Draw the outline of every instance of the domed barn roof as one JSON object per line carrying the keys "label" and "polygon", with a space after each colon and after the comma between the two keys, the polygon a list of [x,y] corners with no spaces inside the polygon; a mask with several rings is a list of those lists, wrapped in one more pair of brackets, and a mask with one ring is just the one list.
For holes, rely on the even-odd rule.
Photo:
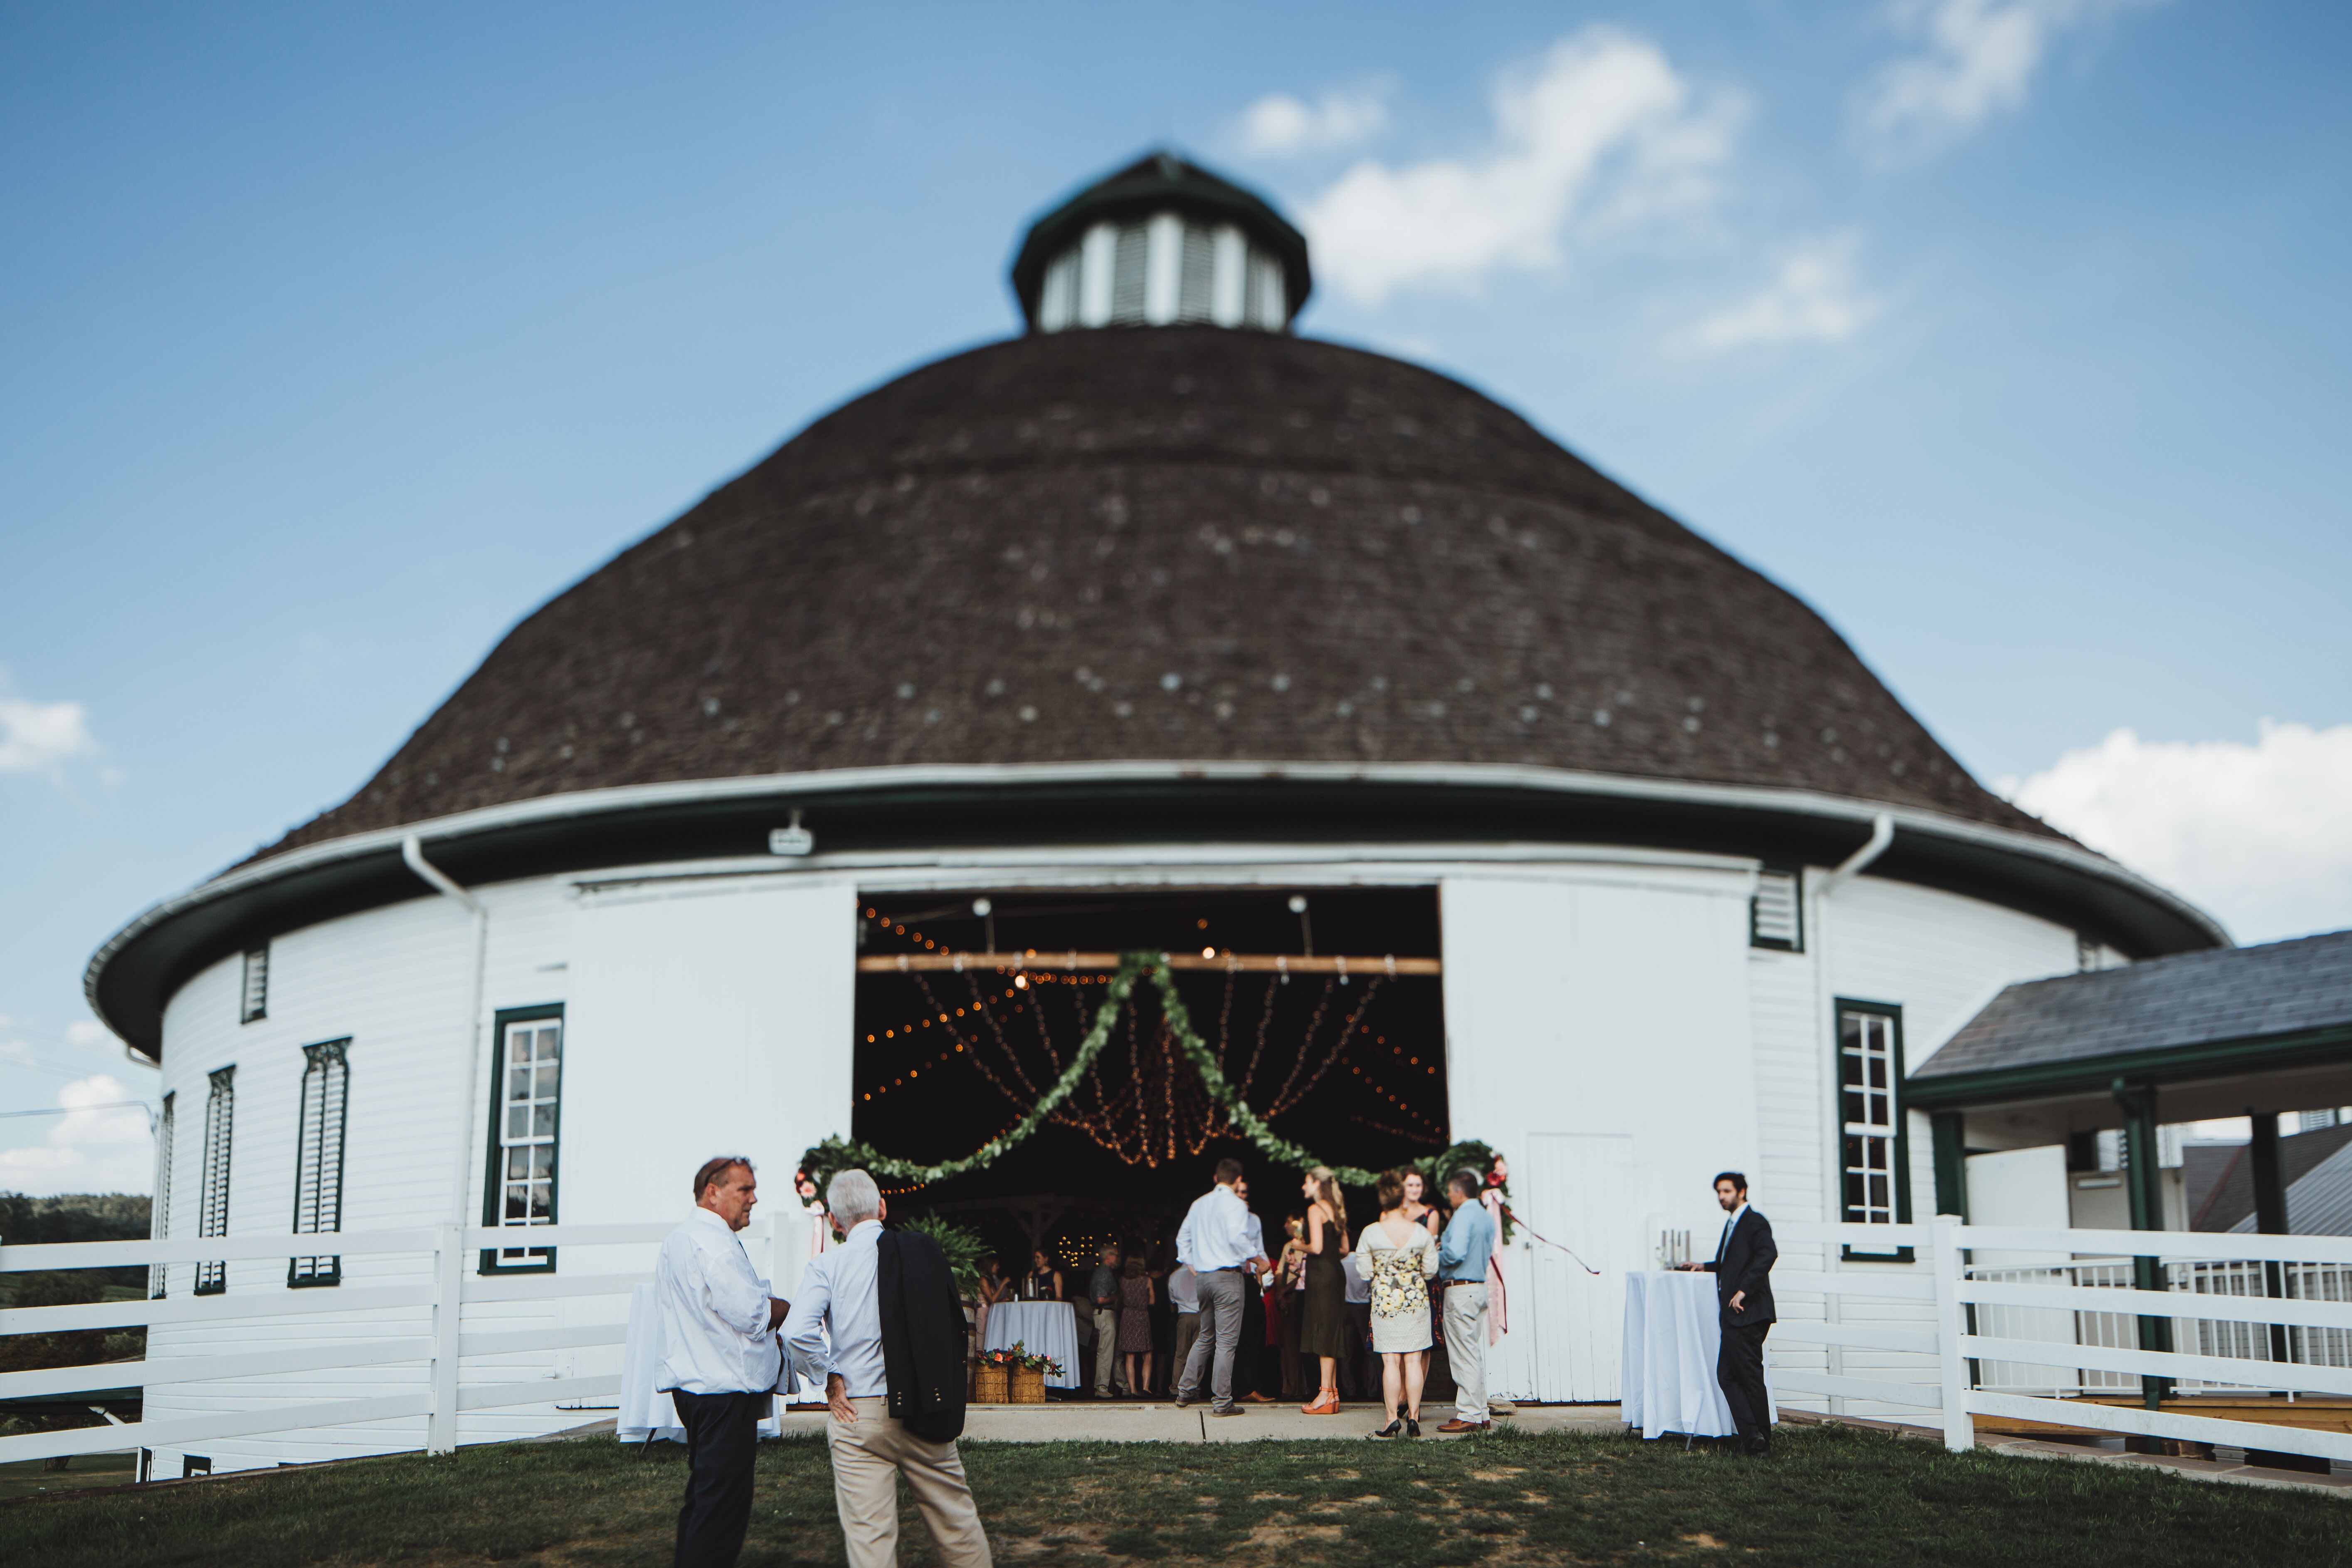
{"label": "domed barn roof", "polygon": [[1492,400],[1429,370],[1285,331],[1307,286],[1303,241],[1255,197],[1171,159],[1125,169],[1038,223],[1022,254],[1032,333],[929,364],[849,403],[524,619],[358,793],[236,868],[142,914],[92,957],[85,985],[94,1008],[135,1046],[157,1049],[162,1005],[197,967],[279,931],[421,893],[404,837],[467,884],[555,871],[762,854],[772,828],[805,815],[820,852],[911,853],[983,845],[1611,843],[1827,866],[1853,852],[1885,815],[1894,836],[1871,870],[2032,910],[2137,955],[2227,942],[2210,918],[2010,806],[1977,784],[1805,604],[1599,473]]}
{"label": "domed barn roof", "polygon": [[528,617],[354,797],[292,833],[269,851],[560,792],[669,781],[913,764],[1195,761],[1501,763],[1803,790],[1910,805],[2032,834],[2052,831],[1977,784],[1809,607],[1465,386],[1416,366],[1325,342],[1207,328],[1033,335],[934,363],[853,402]]}

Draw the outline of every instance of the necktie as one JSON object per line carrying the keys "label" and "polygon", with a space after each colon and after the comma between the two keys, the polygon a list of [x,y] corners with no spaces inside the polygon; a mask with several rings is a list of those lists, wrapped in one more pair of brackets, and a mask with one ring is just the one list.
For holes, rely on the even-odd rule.
{"label": "necktie", "polygon": [[1720,1265],[1727,1249],[1728,1242],[1737,1223],[1738,1216],[1736,1213],[1726,1223],[1719,1241],[1717,1261]]}

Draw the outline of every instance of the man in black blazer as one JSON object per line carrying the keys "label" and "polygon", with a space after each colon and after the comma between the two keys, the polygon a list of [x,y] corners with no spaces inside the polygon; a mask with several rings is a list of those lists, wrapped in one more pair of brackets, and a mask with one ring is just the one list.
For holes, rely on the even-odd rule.
{"label": "man in black blazer", "polygon": [[1748,1182],[1743,1173],[1723,1172],[1715,1180],[1715,1193],[1727,1216],[1714,1260],[1690,1267],[1717,1274],[1721,1332],[1717,1374],[1746,1454],[1769,1455],[1772,1413],[1763,1374],[1764,1343],[1776,1315],[1769,1276],[1778,1254],[1768,1219],[1748,1204]]}

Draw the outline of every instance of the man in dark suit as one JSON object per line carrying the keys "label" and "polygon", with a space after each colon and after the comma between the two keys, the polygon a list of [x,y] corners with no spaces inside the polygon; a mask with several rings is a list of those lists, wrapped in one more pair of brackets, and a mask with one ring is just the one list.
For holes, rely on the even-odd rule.
{"label": "man in dark suit", "polygon": [[1769,1276],[1778,1254],[1768,1219],[1748,1205],[1748,1180],[1741,1172],[1723,1172],[1715,1180],[1715,1193],[1727,1216],[1714,1260],[1688,1267],[1717,1274],[1721,1331],[1717,1374],[1746,1454],[1769,1455],[1772,1414],[1763,1374],[1764,1343],[1776,1315]]}

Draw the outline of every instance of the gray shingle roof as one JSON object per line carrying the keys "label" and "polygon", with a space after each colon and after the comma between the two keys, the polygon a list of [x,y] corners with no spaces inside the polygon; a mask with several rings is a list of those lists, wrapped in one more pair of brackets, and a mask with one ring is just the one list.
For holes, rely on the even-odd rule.
{"label": "gray shingle roof", "polygon": [[2248,948],[2201,952],[2147,961],[2121,968],[2011,985],[1910,1076],[1917,1080],[2078,1061],[2146,1051],[2252,1040],[2352,1025],[2352,930]]}
{"label": "gray shingle roof", "polygon": [[[2189,1229],[2200,1231],[2224,1232],[2252,1227],[2255,1204],[2251,1161],[2247,1145],[2188,1149]],[[2293,1210],[2294,1186],[2317,1166],[2352,1144],[2352,1124],[2299,1133],[2279,1140],[2280,1176],[2290,1191],[2290,1230],[2305,1233]],[[2212,1168],[2201,1173],[2192,1168],[2201,1163]],[[2206,1179],[2200,1187],[2196,1180],[2201,1173]]]}
{"label": "gray shingle roof", "polygon": [[[2287,1187],[2287,1229],[2294,1235],[2322,1236],[2352,1236],[2352,1143],[2346,1143]],[[2230,1227],[2233,1233],[2251,1234],[2256,1221],[2250,1214]],[[2289,1146],[2317,1134],[2310,1133],[2282,1141],[2282,1152]]]}

